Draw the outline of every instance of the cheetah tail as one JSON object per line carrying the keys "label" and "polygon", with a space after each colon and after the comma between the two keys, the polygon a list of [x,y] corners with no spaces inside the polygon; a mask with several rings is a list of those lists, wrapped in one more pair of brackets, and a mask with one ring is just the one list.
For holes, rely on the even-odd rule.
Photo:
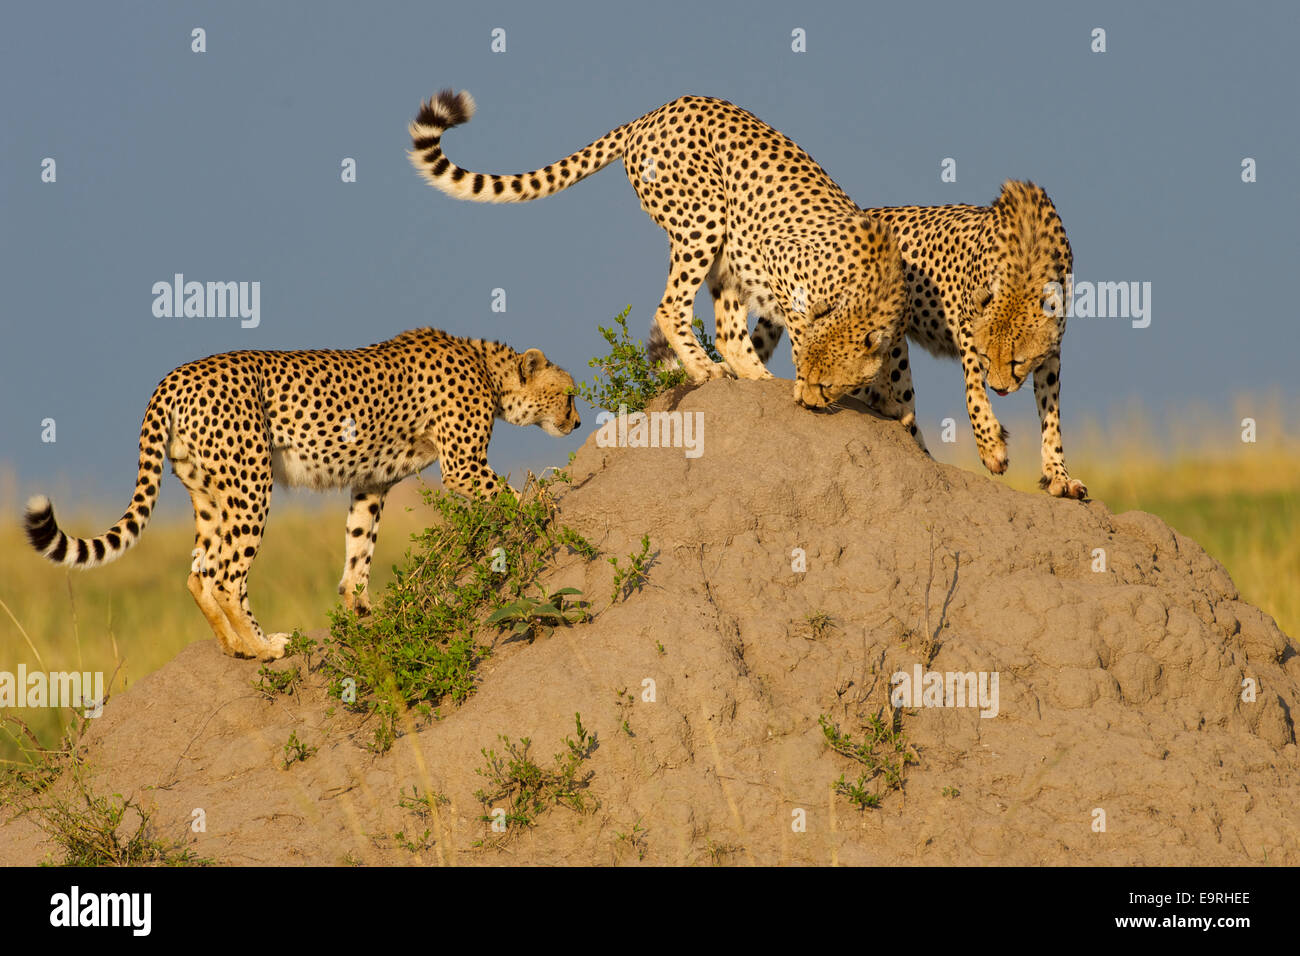
{"label": "cheetah tail", "polygon": [[467,91],[456,93],[446,89],[424,103],[409,127],[413,148],[407,152],[411,163],[425,180],[438,189],[454,198],[479,202],[519,202],[543,198],[571,186],[622,157],[627,141],[627,126],[619,127],[563,160],[531,172],[509,175],[474,173],[453,164],[442,151],[440,140],[446,130],[466,122],[474,115],[475,103]]}
{"label": "cheetah tail", "polygon": [[118,522],[104,534],[88,539],[71,537],[59,528],[49,499],[43,495],[33,496],[26,505],[25,529],[29,542],[36,551],[53,563],[84,570],[114,561],[135,544],[146,526],[157,502],[163,469],[163,460],[170,429],[170,412],[156,390],[146,410],[141,432],[138,479],[132,502]]}
{"label": "cheetah tail", "polygon": [[667,367],[671,366],[677,358],[676,354],[667,338],[659,327],[657,321],[652,319],[647,345],[647,359],[652,367],[662,366]]}

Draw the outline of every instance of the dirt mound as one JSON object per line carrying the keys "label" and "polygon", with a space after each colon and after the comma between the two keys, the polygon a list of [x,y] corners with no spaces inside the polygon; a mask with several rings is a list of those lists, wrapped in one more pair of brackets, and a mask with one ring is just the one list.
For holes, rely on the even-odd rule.
{"label": "dirt mound", "polygon": [[[860,413],[812,414],[790,403],[788,382],[719,382],[662,397],[655,409],[697,414],[699,447],[599,447],[593,435],[577,456],[559,501],[563,519],[611,556],[637,552],[644,532],[654,556],[646,586],[585,624],[534,641],[499,644],[473,697],[439,721],[404,734],[386,756],[367,751],[371,728],[329,699],[315,674],[292,696],[268,700],[249,687],[259,665],[222,657],[214,640],[201,641],[109,703],[88,737],[95,789],[139,796],[167,834],[186,835],[198,853],[227,863],[675,863],[1300,864],[1299,763],[1292,715],[1300,696],[1297,647],[1266,614],[1242,602],[1222,566],[1153,516],[1015,492],[990,478],[929,461],[896,425]],[[480,818],[481,748],[526,735],[543,766],[573,731],[575,711],[597,736],[589,790],[600,806],[586,816],[557,806],[500,849],[473,846],[490,835]],[[871,716],[890,724],[894,674],[924,675],[898,714],[899,750],[914,755],[898,791],[881,774],[863,785],[881,805],[859,810],[834,784],[853,784],[867,768],[830,748],[820,719],[861,741]],[[578,586],[600,611],[611,593],[612,567],[569,556],[545,584]],[[0,859],[32,863],[50,850],[28,819],[0,828]],[[449,799],[423,820],[398,803],[416,787]],[[318,752],[285,771],[280,753],[291,732]],[[934,679],[978,699],[951,707]],[[432,831],[423,850],[399,845],[425,829]],[[194,809],[204,810],[206,832],[189,833]]]}

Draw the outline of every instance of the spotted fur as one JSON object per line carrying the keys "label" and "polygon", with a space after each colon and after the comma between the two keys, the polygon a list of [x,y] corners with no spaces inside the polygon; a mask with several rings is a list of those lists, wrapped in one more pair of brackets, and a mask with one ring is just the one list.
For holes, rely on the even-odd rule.
{"label": "spotted fur", "polygon": [[[982,461],[991,472],[1001,475],[1008,466],[1006,431],[993,414],[987,386],[1002,396],[1018,389],[1032,373],[1041,429],[1042,486],[1057,497],[1085,498],[1088,491],[1082,482],[1070,477],[1064,459],[1060,427],[1060,345],[1064,333],[1073,255],[1060,218],[1047,193],[1031,182],[1007,181],[991,206],[956,205],[887,207],[867,210],[892,231],[900,246],[908,295],[907,335],[936,356],[959,359],[963,370],[967,408]],[[765,360],[780,337],[779,325],[761,318],[752,337],[758,355]]]}
{"label": "spotted fur", "polygon": [[566,435],[581,423],[574,406],[572,378],[535,348],[521,354],[501,343],[459,338],[428,328],[405,332],[378,345],[347,351],[240,351],[216,355],[179,366],[160,382],[147,405],[140,436],[138,478],[132,502],[120,520],[104,534],[90,539],[71,537],[58,527],[50,500],[40,495],[27,503],[26,530],[31,545],[50,562],[85,569],[117,559],[137,542],[156,506],[166,457],[191,496],[197,528],[188,588],[226,653],[270,659],[282,656],[287,634],[263,634],[249,607],[246,578],[264,533],[273,481],[318,489],[351,488],[344,573],[338,590],[347,606],[368,611],[366,588],[384,497],[392,485],[438,460],[444,486],[461,493],[494,495],[506,489],[485,457],[496,417],[518,425],[537,424],[552,435]]}
{"label": "spotted fur", "polygon": [[[909,373],[896,360],[905,353],[902,330],[903,284],[896,242],[872,217],[862,212],[806,151],[747,111],[719,99],[686,95],[614,130],[564,159],[531,172],[505,176],[472,172],[455,165],[441,149],[442,134],[473,116],[474,104],[468,93],[445,91],[425,103],[410,126],[412,164],[431,185],[456,198],[482,202],[520,202],[553,195],[620,159],[644,210],[669,234],[671,271],[655,319],[655,359],[676,355],[695,384],[730,372],[746,379],[772,377],[753,351],[746,322],[749,311],[777,315],[790,330],[796,368],[795,399],[807,406],[825,406],[856,389],[880,384],[880,405],[913,429]],[[691,331],[694,298],[706,282],[714,300],[717,345],[727,364],[711,363]]]}

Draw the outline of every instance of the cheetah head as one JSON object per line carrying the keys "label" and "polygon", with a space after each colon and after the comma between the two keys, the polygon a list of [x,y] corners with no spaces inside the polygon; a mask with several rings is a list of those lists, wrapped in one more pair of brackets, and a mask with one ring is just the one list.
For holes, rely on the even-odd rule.
{"label": "cheetah head", "polygon": [[530,349],[521,355],[511,372],[503,376],[502,417],[512,424],[524,426],[536,424],[549,434],[557,437],[566,435],[582,424],[574,403],[575,382],[566,371],[550,362],[539,349]]}
{"label": "cheetah head", "polygon": [[988,386],[1001,396],[1017,391],[1047,357],[1059,351],[1064,322],[1061,296],[1047,282],[1039,287],[1011,286],[995,278],[988,287],[981,290],[975,300],[974,340]]}
{"label": "cheetah head", "polygon": [[833,404],[855,389],[872,384],[878,376],[892,341],[887,322],[872,328],[865,328],[862,323],[842,321],[819,330],[801,351],[794,389],[794,400],[805,407],[816,408]]}
{"label": "cheetah head", "polygon": [[814,325],[806,337],[797,359],[794,398],[797,403],[812,408],[831,405],[852,391],[875,382],[893,345],[903,337],[905,326],[904,310],[905,292],[900,256],[881,255],[869,262],[865,270],[866,281],[842,303]]}
{"label": "cheetah head", "polygon": [[971,296],[972,334],[988,385],[1001,396],[1017,390],[1049,355],[1058,353],[1064,329],[1072,261],[1070,248],[1054,206],[1041,188],[1028,182],[1007,181],[992,206],[994,217],[989,249],[994,266],[989,283],[975,287]]}

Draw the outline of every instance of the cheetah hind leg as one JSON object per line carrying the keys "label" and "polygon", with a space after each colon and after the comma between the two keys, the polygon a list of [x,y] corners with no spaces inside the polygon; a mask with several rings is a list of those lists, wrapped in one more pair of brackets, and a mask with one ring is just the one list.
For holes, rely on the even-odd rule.
{"label": "cheetah hind leg", "polygon": [[192,552],[191,572],[187,580],[187,588],[217,639],[224,653],[233,656],[253,656],[253,649],[247,648],[241,635],[228,618],[216,598],[214,584],[218,572],[223,570],[220,549],[223,543],[217,516],[219,512],[215,502],[203,488],[202,476],[196,464],[181,450],[181,457],[172,459],[173,467],[178,477],[190,493],[195,515],[195,547]]}
{"label": "cheetah hind leg", "polygon": [[[228,522],[223,522],[221,531],[231,530],[230,544],[223,532],[218,540],[221,574],[214,578],[214,596],[232,627],[241,636],[245,652],[264,661],[282,658],[290,635],[280,632],[266,637],[252,613],[248,598],[247,579],[251,564],[260,548],[261,537],[269,508],[270,482],[253,482],[239,491],[247,498],[236,498],[232,490],[219,501],[223,512],[229,516]],[[255,458],[249,462],[249,470],[268,476],[273,472],[269,453],[262,459]],[[246,533],[237,533],[244,527],[250,530]]]}
{"label": "cheetah hind leg", "polygon": [[673,242],[670,259],[672,270],[655,317],[656,324],[686,370],[689,381],[695,386],[732,374],[725,364],[712,361],[699,344],[692,328],[693,302],[721,249],[721,242],[716,249],[693,249],[683,243]]}

